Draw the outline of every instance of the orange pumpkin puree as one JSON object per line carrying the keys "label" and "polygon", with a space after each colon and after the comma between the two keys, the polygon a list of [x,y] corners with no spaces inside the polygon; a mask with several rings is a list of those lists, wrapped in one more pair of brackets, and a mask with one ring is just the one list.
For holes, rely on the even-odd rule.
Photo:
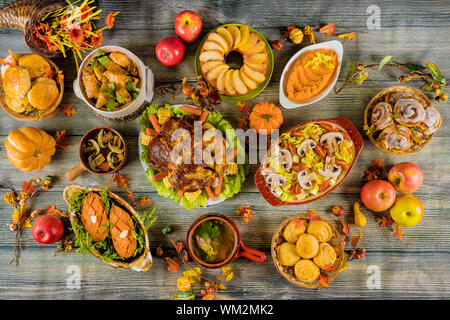
{"label": "orange pumpkin puree", "polygon": [[326,49],[318,49],[309,51],[297,58],[291,67],[287,77],[285,88],[285,93],[290,100],[296,102],[302,102],[316,95],[329,86],[338,64],[338,55],[334,50]]}

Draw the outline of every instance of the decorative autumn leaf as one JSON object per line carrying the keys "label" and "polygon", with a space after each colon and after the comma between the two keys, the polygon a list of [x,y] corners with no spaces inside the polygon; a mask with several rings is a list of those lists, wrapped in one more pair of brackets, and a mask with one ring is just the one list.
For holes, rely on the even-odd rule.
{"label": "decorative autumn leaf", "polygon": [[223,277],[228,283],[234,276],[234,274],[231,267],[224,266],[226,267],[222,267],[222,275],[220,276],[221,280]]}
{"label": "decorative autumn leaf", "polygon": [[353,32],[348,32],[350,33],[346,33],[338,35],[339,38],[344,39],[351,39],[349,40],[356,38],[356,34]]}
{"label": "decorative autumn leaf", "polygon": [[209,293],[202,297],[202,300],[215,300],[215,295]]}
{"label": "decorative autumn leaf", "polygon": [[180,266],[180,260],[176,257],[165,257],[164,259],[168,264],[168,270],[174,273],[178,272],[178,270]]}
{"label": "decorative autumn leaf", "polygon": [[118,172],[115,176],[115,180],[118,188],[124,187],[122,188],[127,188],[127,184],[129,181],[130,180],[123,175],[119,173]]}
{"label": "decorative autumn leaf", "polygon": [[67,147],[67,145],[63,142],[66,140],[67,140],[66,132],[65,128],[64,130],[60,130],[56,132],[54,137],[57,148],[58,147],[62,149],[66,149]]}
{"label": "decorative autumn leaf", "polygon": [[386,63],[387,63],[392,59],[392,55],[386,55],[380,62],[378,67],[378,71],[380,71]]}
{"label": "decorative autumn leaf", "polygon": [[382,215],[384,216],[377,217],[376,220],[379,224],[380,227],[390,227],[394,221],[390,215]]}
{"label": "decorative autumn leaf", "polygon": [[328,37],[335,33],[335,24],[333,23],[331,23],[324,26],[319,29],[319,33],[325,34]]}
{"label": "decorative autumn leaf", "polygon": [[322,287],[328,287],[328,284],[332,282],[331,281],[328,276],[327,274],[321,273],[318,278],[317,281],[318,285]]}
{"label": "decorative autumn leaf", "polygon": [[28,181],[23,181],[22,184],[22,191],[28,194],[29,195],[33,194],[36,189],[36,186],[32,184],[34,180],[32,179],[27,182]]}
{"label": "decorative autumn leaf", "polygon": [[249,115],[244,115],[236,119],[238,128],[247,128],[249,125]]}
{"label": "decorative autumn leaf", "polygon": [[250,222],[253,218],[253,211],[254,207],[253,206],[249,207],[245,204],[239,206],[238,207],[235,211],[236,214],[239,215],[244,218],[244,219],[246,223]]}
{"label": "decorative autumn leaf", "polygon": [[138,204],[137,202],[139,208],[145,207],[149,206],[152,202],[153,201],[149,198],[145,196],[138,200]]}
{"label": "decorative autumn leaf", "polygon": [[189,279],[192,285],[193,284],[200,283],[201,279],[200,275],[202,274],[201,270],[199,267],[195,267],[184,271],[183,270],[183,275],[189,278]]}
{"label": "decorative autumn leaf", "polygon": [[311,212],[308,208],[307,210],[306,217],[311,221],[319,220],[320,218],[320,216],[315,213],[317,212],[313,209]]}
{"label": "decorative autumn leaf", "polygon": [[397,224],[394,231],[393,235],[394,239],[396,237],[398,237],[399,240],[402,240],[402,235],[406,234],[405,233],[398,224]]}
{"label": "decorative autumn leaf", "polygon": [[187,77],[183,77],[182,80],[182,85],[184,86],[185,85],[187,81]]}
{"label": "decorative autumn leaf", "polygon": [[243,113],[248,113],[250,111],[248,106],[247,106],[245,101],[240,101],[236,103],[238,107],[237,106],[238,111],[242,112]]}
{"label": "decorative autumn leaf", "polygon": [[126,190],[128,198],[130,198],[130,199],[134,204],[135,200],[135,199],[133,191],[130,189],[128,189]]}
{"label": "decorative autumn leaf", "polygon": [[164,253],[162,247],[162,243],[160,243],[157,247],[156,253],[158,257],[162,257],[163,253]]}
{"label": "decorative autumn leaf", "polygon": [[180,242],[175,242],[174,240],[170,240],[171,243],[174,247],[178,253],[179,254],[181,254],[181,252],[183,248],[183,242],[179,241]]}
{"label": "decorative autumn leaf", "polygon": [[439,82],[445,82],[445,78],[444,77],[439,69],[435,64],[429,61],[426,61],[426,65],[429,70],[432,77],[434,79]]}
{"label": "decorative autumn leaf", "polygon": [[61,107],[61,111],[62,111],[64,116],[70,118],[75,114],[77,113],[77,110],[72,107],[73,106],[68,105],[64,105]]}
{"label": "decorative autumn leaf", "polygon": [[295,219],[295,226],[296,228],[300,228],[301,226],[305,224],[305,220],[303,219]]}
{"label": "decorative autumn leaf", "polygon": [[347,236],[349,235],[350,231],[350,224],[343,222],[345,221],[341,218],[339,219],[342,227],[342,232]]}
{"label": "decorative autumn leaf", "polygon": [[375,159],[377,160],[372,160],[372,164],[373,166],[381,169],[385,169],[386,166],[385,165],[381,160],[380,158]]}
{"label": "decorative autumn leaf", "polygon": [[188,254],[186,249],[183,249],[181,253],[182,262],[185,263],[189,262],[190,260],[190,258]]}
{"label": "decorative autumn leaf", "polygon": [[351,237],[351,246],[354,248],[356,248],[358,245],[363,235],[363,233],[364,232],[360,231],[358,236],[355,236]]}

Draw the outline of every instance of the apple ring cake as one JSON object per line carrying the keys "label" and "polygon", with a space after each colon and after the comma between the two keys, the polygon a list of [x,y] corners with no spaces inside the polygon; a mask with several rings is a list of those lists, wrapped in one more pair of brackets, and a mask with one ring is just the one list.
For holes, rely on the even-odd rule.
{"label": "apple ring cake", "polygon": [[[231,96],[241,96],[246,94],[257,88],[258,84],[263,82],[266,78],[265,74],[268,66],[268,55],[266,50],[265,43],[256,32],[251,31],[249,27],[245,25],[228,25],[219,27],[208,35],[202,46],[199,58],[201,69],[206,81],[213,87],[217,89],[220,94]],[[231,66],[227,59],[235,51],[242,59],[241,67],[236,68]]]}

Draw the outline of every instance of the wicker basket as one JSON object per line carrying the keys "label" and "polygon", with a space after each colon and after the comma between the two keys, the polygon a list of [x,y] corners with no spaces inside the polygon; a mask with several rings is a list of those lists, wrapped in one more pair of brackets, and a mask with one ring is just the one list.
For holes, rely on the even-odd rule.
{"label": "wicker basket", "polygon": [[[274,233],[271,245],[271,252],[272,258],[277,269],[285,279],[297,286],[313,289],[319,288],[320,284],[316,281],[309,283],[303,282],[296,278],[293,267],[282,266],[279,261],[277,255],[277,247],[283,243],[286,242],[283,236],[284,230],[289,222],[295,219],[303,219],[310,222],[306,214],[298,214],[287,218],[280,224]],[[332,237],[328,242],[336,251],[337,258],[333,266],[333,270],[328,273],[329,280],[332,281],[337,275],[342,266],[344,259],[344,249],[342,243],[340,234],[334,226],[324,218],[320,217],[320,220],[324,221],[331,227],[332,233]]]}
{"label": "wicker basket", "polygon": [[[50,116],[55,113],[62,100],[64,92],[64,81],[58,82],[57,83],[59,91],[59,95],[52,107],[46,110],[42,110],[34,109],[28,112],[19,113],[11,109],[7,104],[5,100],[5,93],[3,89],[3,80],[0,75],[0,105],[7,114],[17,120],[22,121],[37,121]],[[57,73],[61,73],[60,69],[47,57],[43,57],[50,65],[53,70]]]}
{"label": "wicker basket", "polygon": [[[408,86],[399,85],[395,85],[384,89],[377,93],[371,100],[367,106],[364,113],[364,125],[370,126],[370,118],[373,107],[380,101],[388,94],[397,93],[407,93],[417,97],[425,101],[429,106],[434,108],[433,104],[425,94],[419,90]],[[404,151],[394,151],[388,150],[382,147],[376,140],[373,135],[368,135],[371,142],[379,149],[387,153],[394,155],[408,155],[416,153],[420,151],[430,142],[433,137],[435,132],[429,136],[429,138],[421,145],[413,144],[410,148]]]}
{"label": "wicker basket", "polygon": [[34,27],[39,19],[43,17],[46,13],[63,8],[66,4],[65,2],[52,0],[17,0],[7,5],[0,9],[0,28],[9,28],[18,29],[24,32],[25,41],[32,51],[48,58],[62,57],[62,54],[59,50],[55,51],[50,51],[44,46],[36,42],[32,32]]}

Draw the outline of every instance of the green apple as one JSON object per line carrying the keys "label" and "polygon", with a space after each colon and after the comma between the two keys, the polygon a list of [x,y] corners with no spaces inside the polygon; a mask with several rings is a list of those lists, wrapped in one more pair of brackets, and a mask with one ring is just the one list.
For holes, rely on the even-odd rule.
{"label": "green apple", "polygon": [[402,195],[397,197],[393,205],[390,209],[390,214],[392,218],[399,226],[406,227],[412,227],[418,224],[421,220],[423,216],[424,210],[423,206],[420,200],[414,196],[410,195]]}

